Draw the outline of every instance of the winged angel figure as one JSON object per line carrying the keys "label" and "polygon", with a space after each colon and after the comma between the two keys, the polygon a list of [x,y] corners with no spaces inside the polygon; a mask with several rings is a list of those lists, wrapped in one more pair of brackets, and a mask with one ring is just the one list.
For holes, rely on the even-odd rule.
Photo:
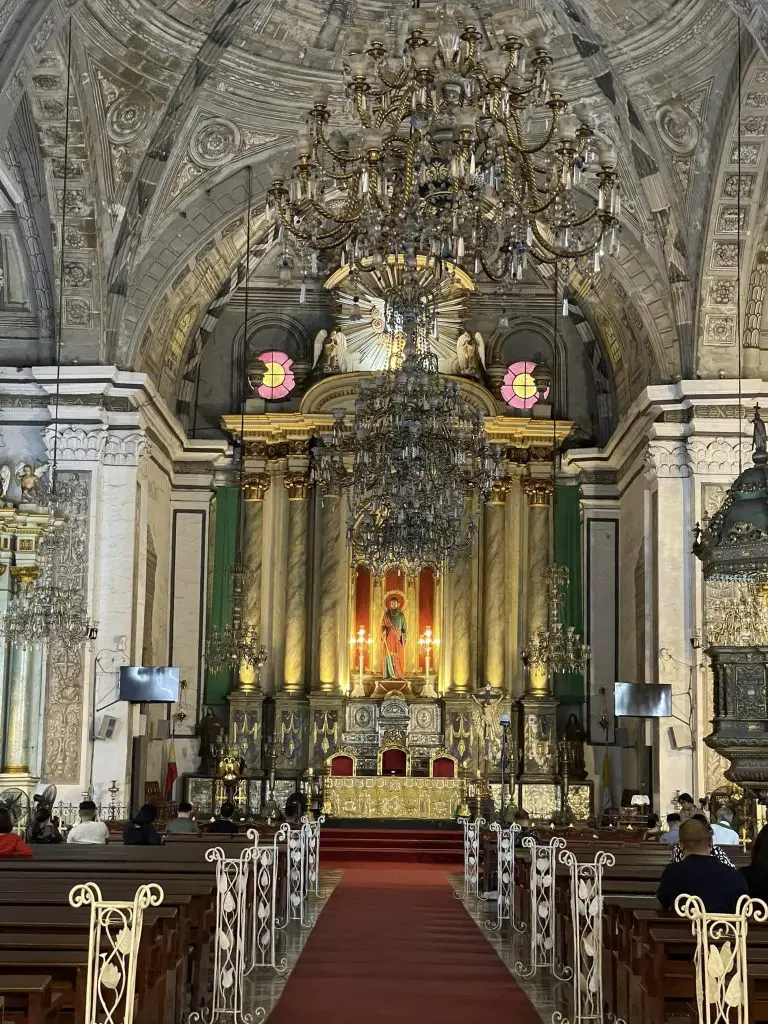
{"label": "winged angel figure", "polygon": [[347,371],[347,340],[344,333],[334,328],[330,332],[321,329],[315,337],[314,348],[313,368],[324,374],[343,373]]}
{"label": "winged angel figure", "polygon": [[479,332],[471,333],[465,330],[459,334],[456,344],[456,357],[452,365],[452,373],[462,376],[475,377],[480,377],[485,369],[485,346],[483,337]]}
{"label": "winged angel figure", "polygon": [[[15,475],[21,491],[21,504],[38,504],[40,497],[40,490],[41,478],[47,471],[49,467],[48,462],[35,468],[28,463],[22,462],[17,465]],[[0,478],[2,478],[2,471],[0,471]]]}

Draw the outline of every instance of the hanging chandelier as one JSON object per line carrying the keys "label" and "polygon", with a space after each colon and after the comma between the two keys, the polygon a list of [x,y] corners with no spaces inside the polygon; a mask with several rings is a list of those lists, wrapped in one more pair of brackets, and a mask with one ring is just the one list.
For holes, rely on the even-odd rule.
{"label": "hanging chandelier", "polygon": [[98,626],[88,615],[85,598],[80,587],[61,582],[55,567],[55,548],[41,553],[37,566],[19,567],[11,572],[20,581],[20,589],[11,599],[5,612],[0,617],[0,635],[9,643],[20,649],[39,648],[46,644],[69,650],[76,648],[96,638]]}
{"label": "hanging chandelier", "polygon": [[564,626],[564,608],[565,596],[569,583],[569,572],[565,566],[554,564],[546,569],[546,581],[548,612],[548,628],[539,628],[531,637],[523,655],[529,664],[545,667],[548,677],[555,673],[584,672],[591,656],[590,648],[573,626]]}
{"label": "hanging chandelier", "polygon": [[249,319],[249,281],[251,249],[252,173],[249,165],[247,170],[246,252],[244,282],[244,302],[242,363],[239,369],[243,388],[241,398],[237,517],[235,529],[235,558],[230,573],[232,580],[232,602],[229,620],[217,625],[209,625],[206,647],[206,668],[210,673],[227,672],[232,674],[234,686],[242,692],[257,692],[260,687],[260,672],[268,657],[267,649],[260,641],[259,623],[249,620],[245,612],[245,590],[247,573],[244,562],[245,534],[244,506],[246,482],[245,473],[245,404],[248,391],[247,354],[247,335]]}
{"label": "hanging chandelier", "polygon": [[456,382],[440,378],[430,340],[434,327],[434,310],[425,295],[408,294],[406,286],[386,298],[384,316],[394,345],[403,347],[393,370],[362,383],[351,423],[337,410],[330,435],[319,438],[313,453],[313,477],[322,494],[335,494],[345,489],[349,503],[347,535],[354,559],[379,575],[395,565],[412,574],[428,566],[439,572],[445,562],[451,567],[459,556],[470,551],[476,536],[480,502],[488,500],[500,466],[500,451],[486,440],[481,413],[465,401]]}
{"label": "hanging chandelier", "polygon": [[[242,668],[253,670],[257,681],[261,670],[267,659],[267,648],[261,644],[258,626],[246,619],[243,613],[245,572],[241,564],[237,563],[231,571],[233,587],[232,615],[230,621],[210,629],[206,651],[206,664],[209,672],[233,672],[237,675]],[[254,688],[259,688],[257,682]]]}
{"label": "hanging chandelier", "polygon": [[562,82],[551,72],[552,59],[542,33],[533,33],[529,44],[521,11],[497,19],[504,41],[487,51],[480,48],[482,34],[469,13],[440,13],[436,26],[418,4],[410,13],[403,58],[389,55],[383,34],[373,34],[364,52],[349,56],[344,91],[356,125],[348,136],[330,129],[331,114],[326,95],[316,98],[308,115],[308,128],[297,136],[297,159],[285,174],[274,170],[268,204],[302,254],[305,275],[315,270],[319,254],[340,253],[341,263],[360,268],[379,266],[395,256],[413,270],[421,256],[443,274],[460,267],[476,277],[483,273],[494,282],[520,280],[529,259],[542,264],[590,258],[596,271],[604,255],[618,253],[619,191],[615,149],[608,140],[599,139],[587,121],[570,113]]}

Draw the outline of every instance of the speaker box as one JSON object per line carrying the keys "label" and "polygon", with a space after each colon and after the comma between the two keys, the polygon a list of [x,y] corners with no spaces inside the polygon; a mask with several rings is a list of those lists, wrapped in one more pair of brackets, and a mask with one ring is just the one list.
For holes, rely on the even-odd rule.
{"label": "speaker box", "polygon": [[692,749],[693,745],[691,732],[689,728],[683,725],[675,725],[668,728],[669,741],[672,749],[679,750],[683,750]]}
{"label": "speaker box", "polygon": [[113,737],[117,724],[117,718],[107,715],[101,717],[94,735],[94,739],[106,740]]}

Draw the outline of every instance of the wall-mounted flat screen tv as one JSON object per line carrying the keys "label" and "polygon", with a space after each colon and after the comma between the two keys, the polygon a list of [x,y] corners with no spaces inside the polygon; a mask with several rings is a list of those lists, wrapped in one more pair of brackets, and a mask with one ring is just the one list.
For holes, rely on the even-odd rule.
{"label": "wall-mounted flat screen tv", "polygon": [[119,700],[134,703],[163,703],[179,701],[180,679],[178,667],[162,667],[122,666],[119,672]]}
{"label": "wall-mounted flat screen tv", "polygon": [[620,717],[656,718],[671,717],[672,713],[672,689],[670,684],[650,684],[627,682],[615,682],[614,686],[615,708],[615,716]]}

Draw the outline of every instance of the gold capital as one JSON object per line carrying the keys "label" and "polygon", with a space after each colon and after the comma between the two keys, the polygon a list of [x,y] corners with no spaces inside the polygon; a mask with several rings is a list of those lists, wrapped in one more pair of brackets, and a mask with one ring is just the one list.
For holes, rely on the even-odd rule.
{"label": "gold capital", "polygon": [[548,506],[553,487],[553,483],[551,479],[547,478],[527,477],[522,482],[523,489],[527,496],[528,500],[530,506]]}
{"label": "gold capital", "polygon": [[271,480],[269,475],[265,473],[259,473],[246,476],[243,481],[244,496],[244,500],[248,502],[262,502],[271,484]]}
{"label": "gold capital", "polygon": [[289,501],[304,501],[308,498],[309,490],[311,483],[309,474],[305,472],[287,472],[283,478]]}
{"label": "gold capital", "polygon": [[506,498],[511,486],[510,480],[506,478],[494,480],[492,487],[491,498],[491,505],[496,506],[503,506],[506,502]]}

